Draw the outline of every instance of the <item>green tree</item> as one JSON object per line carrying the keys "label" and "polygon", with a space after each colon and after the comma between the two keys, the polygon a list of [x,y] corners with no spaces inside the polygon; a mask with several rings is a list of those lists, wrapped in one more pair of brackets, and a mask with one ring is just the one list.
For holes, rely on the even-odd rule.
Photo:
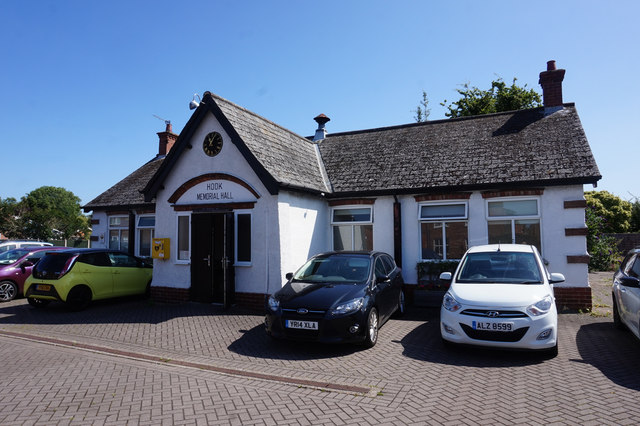
{"label": "green tree", "polygon": [[602,271],[608,271],[612,269],[615,264],[619,263],[621,254],[617,246],[617,241],[614,237],[603,234],[606,222],[603,217],[599,215],[595,207],[588,205],[585,211],[585,221],[588,229],[587,240],[587,249],[590,256],[589,270]]}
{"label": "green tree", "polygon": [[80,199],[71,192],[59,187],[43,186],[29,193],[21,201],[22,206],[20,220],[25,236],[36,239],[47,240],[55,238],[66,240],[73,236],[87,233],[88,229],[87,219],[81,213]]}
{"label": "green tree", "polygon": [[587,205],[593,209],[596,215],[603,219],[602,228],[602,233],[628,233],[631,227],[630,223],[632,210],[632,204],[607,191],[587,191],[585,194]]}
{"label": "green tree", "polygon": [[632,204],[631,214],[630,221],[630,227],[629,232],[633,232],[637,233],[640,232],[640,200],[636,197],[634,202]]}
{"label": "green tree", "polygon": [[490,90],[483,90],[465,83],[462,89],[456,89],[461,96],[460,100],[447,104],[447,99],[440,104],[444,106],[449,110],[445,115],[451,118],[517,110],[537,107],[541,105],[541,96],[533,89],[527,89],[526,84],[522,87],[516,85],[517,78],[514,78],[511,86],[508,86],[500,77],[492,82]]}
{"label": "green tree", "polygon": [[414,118],[416,122],[424,122],[428,121],[428,118],[430,114],[430,109],[428,108],[429,102],[427,94],[423,89],[422,94],[422,99],[416,109]]}
{"label": "green tree", "polygon": [[23,238],[19,224],[18,218],[19,216],[19,204],[16,199],[9,197],[11,198],[0,199],[0,232],[9,238],[16,239]]}

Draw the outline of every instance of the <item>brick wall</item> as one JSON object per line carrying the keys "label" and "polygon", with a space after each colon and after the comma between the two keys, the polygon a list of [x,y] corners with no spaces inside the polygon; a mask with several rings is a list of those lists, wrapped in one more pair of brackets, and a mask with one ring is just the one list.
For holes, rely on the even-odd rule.
{"label": "brick wall", "polygon": [[618,241],[618,248],[624,255],[630,250],[637,247],[640,247],[640,233],[620,233],[616,234],[605,234],[613,237]]}
{"label": "brick wall", "polygon": [[591,310],[592,306],[592,295],[590,287],[554,287],[554,292],[556,300],[556,304],[559,312],[566,310],[576,311],[579,310]]}
{"label": "brick wall", "polygon": [[189,289],[176,288],[166,287],[155,287],[151,286],[151,300],[162,303],[181,303],[189,301]]}
{"label": "brick wall", "polygon": [[258,311],[264,311],[265,307],[265,301],[267,296],[265,294],[253,293],[238,293],[238,291],[235,295],[235,301],[237,305],[250,309]]}

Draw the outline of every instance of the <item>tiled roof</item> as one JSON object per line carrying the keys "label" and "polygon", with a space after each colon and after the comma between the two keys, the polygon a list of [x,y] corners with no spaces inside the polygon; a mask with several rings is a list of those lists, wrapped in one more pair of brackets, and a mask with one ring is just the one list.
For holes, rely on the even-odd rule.
{"label": "tiled roof", "polygon": [[564,108],[545,117],[543,108],[436,121],[329,135],[317,144],[218,96],[206,92],[201,105],[189,121],[166,159],[158,158],[146,164],[86,205],[84,211],[130,206],[154,206],[153,201],[145,202],[142,190],[150,201],[185,148],[205,115],[211,112],[218,118],[249,163],[268,187],[294,188],[335,197],[358,194],[431,192],[509,187],[528,185],[554,185],[596,183],[601,177],[574,105],[565,103]]}
{"label": "tiled roof", "polygon": [[323,193],[328,190],[323,179],[318,156],[315,145],[307,139],[292,132],[268,120],[217,95],[211,94],[217,104],[236,132],[254,156],[277,182],[284,185],[305,188]]}
{"label": "tiled roof", "polygon": [[330,135],[320,143],[320,150],[335,196],[341,193],[398,191],[402,192],[508,186],[527,184],[595,183],[601,178],[574,105],[566,104],[563,109],[544,117],[544,108],[453,119]]}
{"label": "tiled roof", "polygon": [[155,202],[145,202],[144,197],[141,191],[147,184],[149,180],[156,172],[164,160],[164,157],[156,157],[142,166],[113,186],[88,203],[83,208],[86,212],[96,209],[100,210],[104,209],[122,207],[146,207],[155,208]]}

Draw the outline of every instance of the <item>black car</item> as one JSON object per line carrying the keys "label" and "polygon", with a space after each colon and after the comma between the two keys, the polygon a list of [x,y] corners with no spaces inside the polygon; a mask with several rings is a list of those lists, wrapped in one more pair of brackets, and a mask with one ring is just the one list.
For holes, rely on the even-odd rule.
{"label": "black car", "polygon": [[378,330],[395,312],[402,314],[405,308],[402,273],[390,255],[380,252],[346,252],[342,251],[319,254],[311,258],[294,274],[288,273],[286,277],[288,281],[285,286],[268,298],[265,321],[267,333],[273,337],[334,343],[341,342],[360,342],[369,348],[377,344]]}

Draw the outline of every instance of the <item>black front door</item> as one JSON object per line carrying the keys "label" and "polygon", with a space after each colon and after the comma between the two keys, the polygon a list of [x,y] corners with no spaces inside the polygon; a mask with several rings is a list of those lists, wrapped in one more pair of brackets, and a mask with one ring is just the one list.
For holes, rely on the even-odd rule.
{"label": "black front door", "polygon": [[192,243],[191,266],[191,300],[208,303],[219,303],[227,307],[233,302],[234,294],[233,242],[234,230],[233,213],[193,213],[192,218],[191,239]]}

